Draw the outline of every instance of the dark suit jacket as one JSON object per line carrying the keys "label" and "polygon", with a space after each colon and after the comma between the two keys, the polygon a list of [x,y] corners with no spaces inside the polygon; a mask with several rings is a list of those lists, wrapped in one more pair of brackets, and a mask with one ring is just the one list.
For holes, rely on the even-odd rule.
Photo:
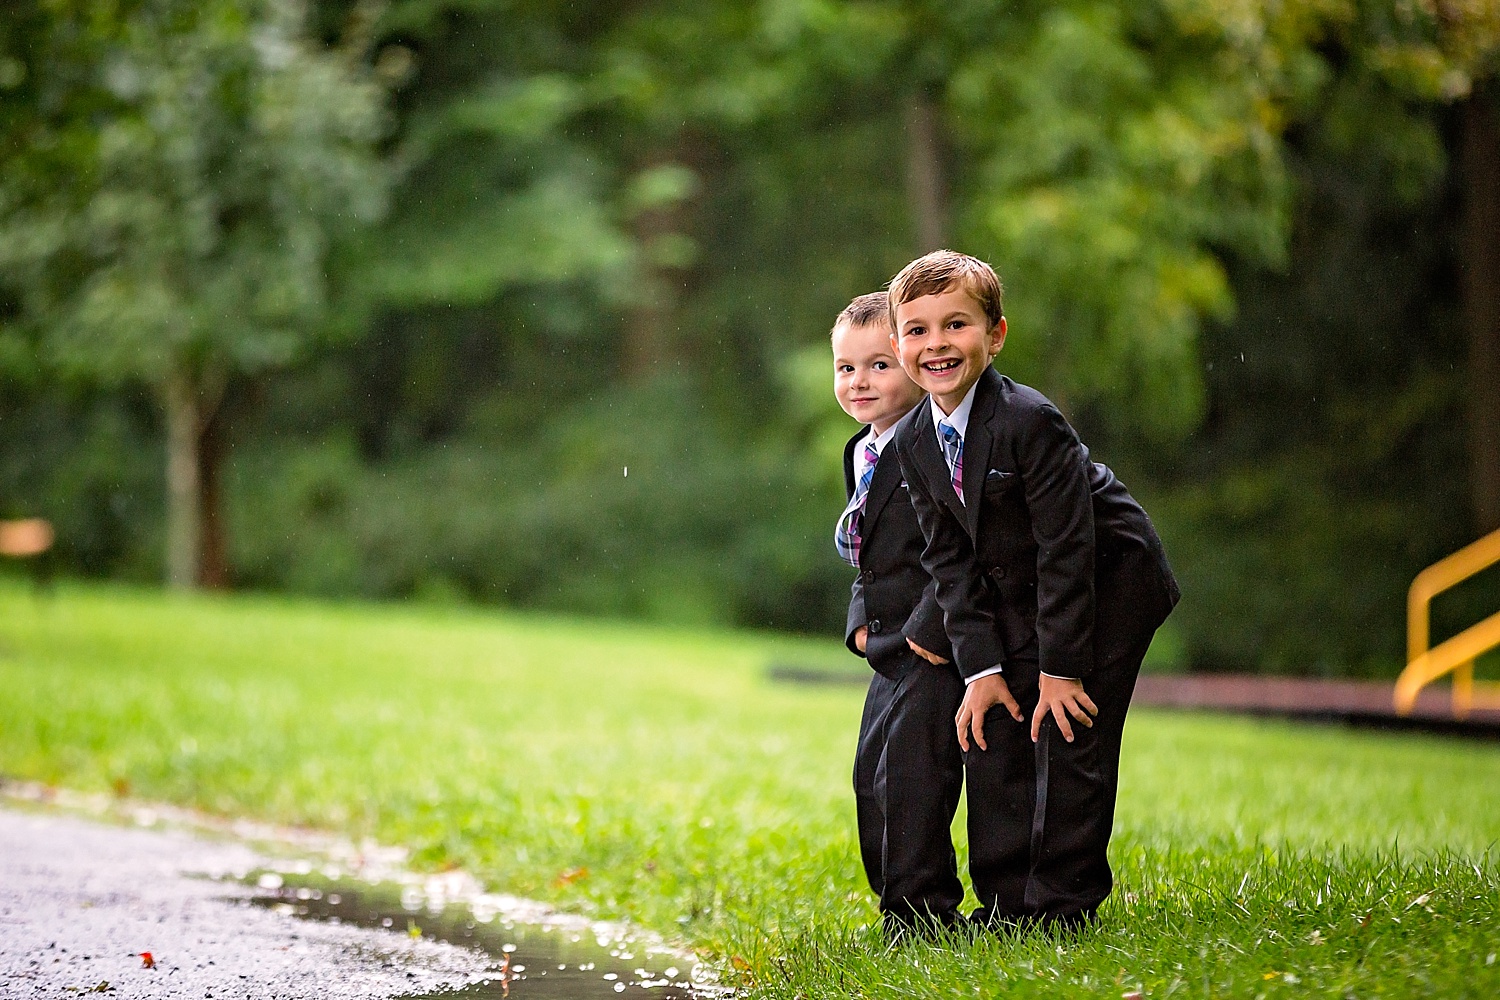
{"label": "dark suit jacket", "polygon": [[[858,654],[853,635],[861,625],[869,628],[865,655],[873,669],[895,680],[912,664],[912,654],[906,640],[909,635],[922,647],[950,659],[951,652],[932,580],[922,568],[921,557],[926,543],[903,482],[899,463],[892,447],[886,447],[876,465],[862,519],[859,571],[853,584],[847,621],[846,645]],[[843,461],[847,498],[851,498],[855,487],[854,452],[867,433],[868,427],[853,436],[845,446]]]}
{"label": "dark suit jacket", "polygon": [[963,444],[963,504],[955,494],[947,465],[936,440],[930,405],[924,403],[902,419],[894,443],[926,541],[922,564],[933,579],[959,670],[967,677],[1013,659],[1034,661],[1043,673],[1081,679],[1150,636],[1176,604],[1179,592],[1158,537],[1146,513],[1105,465],[1096,463],[1057,408],[1042,395],[987,368],[977,387]]}

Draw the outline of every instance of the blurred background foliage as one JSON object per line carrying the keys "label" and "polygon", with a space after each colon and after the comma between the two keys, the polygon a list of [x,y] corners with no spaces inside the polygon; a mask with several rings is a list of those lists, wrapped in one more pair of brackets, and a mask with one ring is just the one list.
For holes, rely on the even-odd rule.
{"label": "blurred background foliage", "polygon": [[[58,562],[79,575],[341,595],[479,601],[661,619],[829,632],[841,624],[848,579],[829,542],[842,494],[837,455],[852,427],[833,402],[826,332],[836,311],[923,251],[950,244],[993,261],[1005,279],[1012,332],[999,367],[1050,394],[1155,515],[1185,590],[1163,663],[1183,669],[1390,675],[1403,655],[1403,595],[1412,573],[1500,522],[1500,101],[1500,6],[1489,0],[1194,0],[1010,2],[987,0],[656,0],[627,4],[453,0],[18,0],[0,15],[0,516],[45,515],[59,527]],[[1500,601],[1500,584],[1482,580],[1438,606],[1440,635]]]}

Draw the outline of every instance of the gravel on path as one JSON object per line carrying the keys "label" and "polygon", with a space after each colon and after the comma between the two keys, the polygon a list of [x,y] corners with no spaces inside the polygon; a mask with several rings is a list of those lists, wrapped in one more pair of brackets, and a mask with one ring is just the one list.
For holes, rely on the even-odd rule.
{"label": "gravel on path", "polygon": [[[491,960],[481,952],[385,931],[305,921],[248,904],[254,889],[226,876],[251,872],[267,861],[242,843],[209,841],[183,832],[110,826],[70,816],[0,807],[0,998],[74,997],[92,991],[116,997],[312,1000],[364,1000],[425,994],[490,978]],[[147,968],[142,953],[150,952],[156,968]]]}

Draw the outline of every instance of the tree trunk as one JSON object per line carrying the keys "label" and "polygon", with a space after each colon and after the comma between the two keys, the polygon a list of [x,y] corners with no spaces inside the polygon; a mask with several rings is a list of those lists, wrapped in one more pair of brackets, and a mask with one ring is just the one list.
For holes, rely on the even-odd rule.
{"label": "tree trunk", "polygon": [[168,587],[181,590],[193,589],[198,584],[202,538],[199,446],[201,431],[199,396],[191,378],[178,370],[167,377],[164,389],[167,438],[166,474],[167,478],[166,517],[167,525],[166,574]]}
{"label": "tree trunk", "polygon": [[947,192],[943,167],[941,128],[937,107],[931,95],[922,91],[914,96],[906,107],[905,128],[907,163],[907,192],[920,252],[924,254],[947,246],[949,239],[947,219]]}
{"label": "tree trunk", "polygon": [[[644,257],[643,279],[638,289],[639,299],[626,315],[622,356],[624,375],[632,381],[647,380],[660,371],[664,361],[676,359],[676,351],[682,347],[673,327],[687,275],[685,267],[663,251],[671,241],[687,231],[692,206],[688,198],[675,198],[639,209],[631,221],[632,234]],[[669,148],[642,157],[639,168],[642,172],[665,165],[690,163],[690,144],[681,137]]]}
{"label": "tree trunk", "polygon": [[1460,162],[1463,191],[1461,243],[1461,284],[1469,346],[1469,449],[1472,504],[1477,528],[1483,533],[1500,528],[1500,134],[1492,88],[1478,88],[1462,108],[1462,144]]}
{"label": "tree trunk", "polygon": [[[622,354],[624,375],[631,381],[645,381],[656,373],[662,361],[670,355],[671,337],[669,327],[671,309],[670,274],[647,263],[644,279],[636,292],[641,298],[631,306],[625,316],[624,342]],[[653,227],[649,224],[639,224],[635,227],[637,239],[644,247]]]}
{"label": "tree trunk", "polygon": [[212,407],[212,413],[204,420],[199,438],[197,460],[200,490],[199,503],[201,530],[201,549],[197,583],[206,589],[225,590],[230,584],[227,548],[227,535],[222,506],[221,474],[229,446],[227,409],[223,404]]}

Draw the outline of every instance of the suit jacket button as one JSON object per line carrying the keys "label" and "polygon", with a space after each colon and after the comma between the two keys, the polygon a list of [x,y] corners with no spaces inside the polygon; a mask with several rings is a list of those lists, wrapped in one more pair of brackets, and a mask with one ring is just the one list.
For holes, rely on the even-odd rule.
{"label": "suit jacket button", "polygon": [[875,575],[871,570],[865,570],[860,573],[860,581],[867,584],[874,581]]}
{"label": "suit jacket button", "polygon": [[881,622],[877,619],[876,619],[869,622],[867,627],[870,634],[878,634],[881,630]]}
{"label": "suit jacket button", "polygon": [[1006,576],[1006,569],[1001,566],[994,566],[989,571],[989,575],[994,579],[1004,579]]}

